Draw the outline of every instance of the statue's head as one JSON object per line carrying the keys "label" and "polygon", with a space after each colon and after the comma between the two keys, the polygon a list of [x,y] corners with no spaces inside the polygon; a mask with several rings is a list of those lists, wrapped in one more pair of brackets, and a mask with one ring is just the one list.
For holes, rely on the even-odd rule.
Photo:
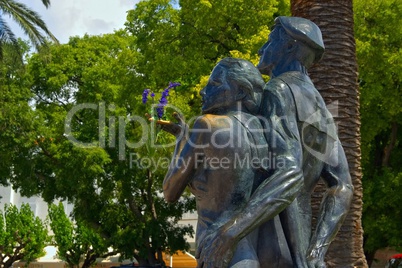
{"label": "statue's head", "polygon": [[261,57],[257,68],[264,74],[272,75],[274,69],[286,70],[285,64],[288,64],[293,61],[297,61],[307,68],[321,59],[324,52],[324,45],[321,32],[317,25],[311,21],[303,18],[295,17],[289,17],[281,16],[276,18],[274,26],[268,38],[268,40],[259,51]]}
{"label": "statue's head", "polygon": [[240,101],[241,103],[241,109],[244,109],[251,113],[255,113],[258,111],[261,100],[261,94],[265,84],[258,69],[250,62],[242,59],[234,58],[224,58],[215,66],[209,78],[207,85],[200,92],[203,101],[202,108],[203,113],[221,113],[230,110],[237,109]]}

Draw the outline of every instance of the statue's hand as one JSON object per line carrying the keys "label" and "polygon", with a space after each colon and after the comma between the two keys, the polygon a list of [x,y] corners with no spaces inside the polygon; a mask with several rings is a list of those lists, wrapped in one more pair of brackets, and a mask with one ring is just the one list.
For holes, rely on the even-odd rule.
{"label": "statue's hand", "polygon": [[197,250],[196,254],[197,262],[197,268],[227,268],[233,256],[237,244],[228,236],[223,232],[218,229],[218,230],[208,233],[205,237],[201,238]]}
{"label": "statue's hand", "polygon": [[309,268],[326,268],[326,265],[324,261],[324,254],[320,254],[319,250],[317,249],[312,249],[311,251],[310,249],[307,257],[308,265]]}
{"label": "statue's hand", "polygon": [[146,114],[146,118],[147,117],[149,121],[155,121],[155,123],[161,127],[161,129],[177,137],[179,137],[183,135],[186,135],[188,130],[188,126],[187,125],[183,119],[183,116],[177,113],[173,113],[173,117],[178,121],[176,123],[171,121],[161,120],[156,120],[156,121],[148,114]]}

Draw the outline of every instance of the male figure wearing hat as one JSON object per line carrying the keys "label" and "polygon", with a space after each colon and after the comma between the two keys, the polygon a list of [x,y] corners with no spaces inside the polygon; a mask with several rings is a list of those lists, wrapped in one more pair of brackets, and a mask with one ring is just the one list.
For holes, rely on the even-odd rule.
{"label": "male figure wearing hat", "polygon": [[[337,135],[334,121],[321,96],[308,76],[307,69],[314,63],[321,59],[324,49],[321,33],[318,27],[312,22],[303,18],[291,17],[278,17],[266,43],[259,51],[261,57],[258,66],[259,71],[271,77],[264,90],[260,113],[265,119],[266,138],[270,141],[271,146],[270,150],[282,150],[281,146],[276,146],[273,131],[279,131],[282,137],[287,143],[292,155],[301,159],[299,163],[303,171],[304,181],[304,186],[295,201],[280,213],[281,222],[292,257],[294,267],[325,267],[324,258],[328,248],[339,229],[349,209],[353,194],[353,188],[346,158],[342,147]],[[242,211],[235,216],[224,226],[208,237],[204,243],[206,249],[199,248],[201,258],[216,260],[219,265],[223,255],[230,256],[233,241],[235,236],[243,236],[255,227],[255,222],[262,222],[261,218],[257,219],[250,218],[246,205]],[[321,206],[315,232],[311,234],[311,194],[321,175],[328,187]],[[259,256],[261,267],[272,267],[272,259],[266,259],[264,253],[270,250],[268,241],[259,250]],[[267,198],[266,193],[258,188],[254,193],[249,202],[251,204]],[[259,208],[266,211],[263,217],[266,222],[271,219],[279,212],[265,206]],[[260,225],[260,239],[264,240],[265,224]],[[220,241],[230,241],[224,244]]]}

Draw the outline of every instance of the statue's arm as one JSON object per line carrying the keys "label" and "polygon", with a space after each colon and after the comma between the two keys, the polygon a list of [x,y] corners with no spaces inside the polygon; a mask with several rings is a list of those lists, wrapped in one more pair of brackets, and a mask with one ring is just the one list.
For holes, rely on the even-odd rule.
{"label": "statue's arm", "polygon": [[[238,214],[224,225],[221,231],[234,242],[236,243],[263,223],[271,219],[277,215],[288,206],[290,205],[297,195],[303,184],[302,174],[298,166],[289,166],[286,171],[274,173],[270,178],[262,182],[262,183],[257,189],[245,207],[244,211]],[[294,160],[288,159],[290,161]]]}
{"label": "statue's arm", "polygon": [[[316,229],[312,236],[307,254],[309,260],[317,259],[323,261],[326,253],[331,242],[332,242],[340,228],[349,210],[353,196],[353,187],[345,154],[338,139],[337,144],[330,157],[336,158],[328,161],[325,165],[322,177],[328,185],[328,188],[323,199],[318,216]],[[327,163],[337,163],[337,165],[331,165]]]}
{"label": "statue's arm", "polygon": [[[195,171],[196,171],[197,161],[202,161],[198,158],[202,157],[202,148],[201,150],[203,139],[203,131],[196,131],[204,128],[206,123],[202,118],[198,118],[194,125],[193,130],[190,135],[187,130],[184,130],[183,135],[177,136],[176,144],[171,163],[169,166],[168,170],[163,182],[163,191],[166,202],[174,202],[178,200],[188,184],[193,178]],[[186,125],[185,129],[187,129]]]}

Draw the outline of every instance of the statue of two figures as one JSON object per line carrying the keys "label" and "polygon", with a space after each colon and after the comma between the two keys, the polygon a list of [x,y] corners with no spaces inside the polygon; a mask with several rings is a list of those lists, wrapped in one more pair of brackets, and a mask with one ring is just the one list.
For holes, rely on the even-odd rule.
{"label": "statue of two figures", "polygon": [[[338,138],[334,121],[319,93],[308,76],[307,68],[322,58],[324,46],[319,28],[311,21],[296,17],[278,17],[267,41],[258,53],[261,57],[257,68],[248,61],[234,58],[225,58],[215,66],[205,87],[202,91],[202,114],[190,130],[180,115],[175,115],[177,122],[160,123],[163,129],[176,136],[177,142],[172,161],[163,183],[165,199],[169,202],[177,201],[187,186],[196,198],[198,217],[196,236],[197,258],[198,267],[251,267],[326,267],[324,259],[327,250],[339,229],[348,211],[353,196],[353,188],[344,151]],[[323,200],[314,233],[311,224],[312,213],[310,202],[311,194],[320,177],[324,179],[328,188]],[[269,75],[271,79],[266,85],[260,73]]]}

